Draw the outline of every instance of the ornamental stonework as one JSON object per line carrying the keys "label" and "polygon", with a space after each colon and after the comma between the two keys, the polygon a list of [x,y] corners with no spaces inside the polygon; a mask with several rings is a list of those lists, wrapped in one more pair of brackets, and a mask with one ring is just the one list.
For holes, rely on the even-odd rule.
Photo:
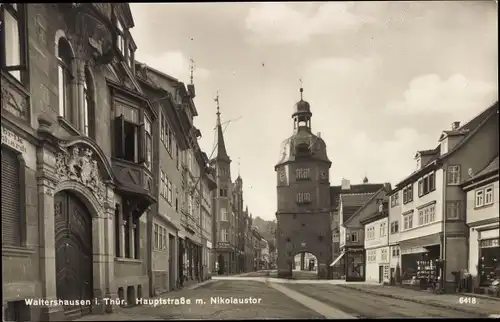
{"label": "ornamental stonework", "polygon": [[56,155],[56,173],[60,181],[72,181],[79,182],[92,191],[92,192],[101,205],[106,199],[106,187],[99,173],[98,163],[93,156],[93,152],[90,148],[78,146],[73,146],[69,148],[69,152],[61,152]]}

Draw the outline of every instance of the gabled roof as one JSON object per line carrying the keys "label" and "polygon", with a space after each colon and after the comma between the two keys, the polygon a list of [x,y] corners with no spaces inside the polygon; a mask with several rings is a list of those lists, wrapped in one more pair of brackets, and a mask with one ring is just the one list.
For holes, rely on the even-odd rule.
{"label": "gabled roof", "polygon": [[354,217],[355,217],[370,204],[375,201],[376,201],[376,197],[386,188],[382,187],[375,193],[371,194],[370,198],[366,200],[364,204],[347,220],[343,222],[344,225],[351,221]]}
{"label": "gabled roof", "polygon": [[368,200],[372,197],[373,193],[362,193],[360,194],[343,194],[340,196],[342,203],[343,207],[359,207],[363,206],[366,202]]}
{"label": "gabled roof", "polygon": [[372,193],[376,193],[379,189],[383,187],[383,184],[378,184],[368,183],[366,184],[361,184],[351,185],[349,189],[343,191],[341,186],[330,186],[330,204],[333,209],[337,209],[339,205],[341,195],[355,194]]}
{"label": "gabled roof", "polygon": [[498,175],[499,169],[499,156],[497,155],[488,165],[470,178],[464,181],[461,185],[465,185],[484,177],[492,176],[496,174]]}

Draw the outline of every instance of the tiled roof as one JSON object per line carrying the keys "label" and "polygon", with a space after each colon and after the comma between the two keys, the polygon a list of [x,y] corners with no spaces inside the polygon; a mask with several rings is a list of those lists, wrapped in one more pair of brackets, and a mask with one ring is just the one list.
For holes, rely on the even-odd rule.
{"label": "tiled roof", "polygon": [[374,193],[364,193],[360,194],[343,194],[339,197],[341,198],[343,207],[359,207],[363,206],[366,202],[366,201],[370,199],[373,194]]}
{"label": "tiled roof", "polygon": [[363,184],[351,185],[349,190],[342,190],[341,186],[330,186],[330,193],[331,207],[335,209],[338,207],[340,200],[340,196],[353,194],[374,193],[378,191],[379,189],[383,187],[383,184],[374,184],[366,183],[368,184]]}
{"label": "tiled roof", "polygon": [[476,174],[470,179],[474,179],[485,174],[499,170],[499,156],[497,155],[487,166]]}

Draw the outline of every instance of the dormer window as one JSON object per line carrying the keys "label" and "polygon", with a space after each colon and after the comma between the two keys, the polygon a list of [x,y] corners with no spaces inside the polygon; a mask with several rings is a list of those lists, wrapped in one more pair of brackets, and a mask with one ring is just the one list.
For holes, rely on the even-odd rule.
{"label": "dormer window", "polygon": [[126,49],[125,42],[125,33],[123,25],[119,19],[117,18],[116,18],[117,38],[117,47],[124,59],[126,56],[125,47]]}
{"label": "dormer window", "polygon": [[421,169],[421,158],[419,157],[417,157],[416,161],[417,165],[416,169],[419,170]]}

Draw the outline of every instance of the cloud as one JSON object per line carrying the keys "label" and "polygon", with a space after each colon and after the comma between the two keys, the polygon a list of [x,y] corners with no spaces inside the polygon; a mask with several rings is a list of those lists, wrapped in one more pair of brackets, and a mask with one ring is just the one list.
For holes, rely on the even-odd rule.
{"label": "cloud", "polygon": [[[187,83],[189,82],[190,70],[190,61],[181,51],[172,51],[170,52],[165,52],[159,56],[143,55],[138,54],[138,61],[146,64],[151,67]],[[205,80],[209,77],[210,73],[208,69],[195,66],[194,76],[195,80]]]}
{"label": "cloud", "polygon": [[446,79],[441,79],[437,74],[429,74],[414,78],[410,81],[408,89],[404,93],[402,100],[394,101],[390,102],[387,106],[387,111],[393,113],[417,115],[427,115],[435,113],[461,113],[475,109],[482,110],[498,98],[497,84],[490,83],[479,80],[471,80],[460,74],[456,74]]}
{"label": "cloud", "polygon": [[[247,17],[245,21],[247,27],[259,41],[267,42],[292,43],[302,43],[308,41],[311,36],[329,34],[335,31],[341,31],[358,27],[365,23],[373,21],[371,17],[364,15],[358,15],[351,12],[354,3],[344,2],[329,2],[321,4],[315,12],[309,13],[310,10],[298,10],[293,8],[292,5],[284,3],[260,3],[255,7],[250,9]],[[310,4],[295,5],[303,9],[308,9]]]}
{"label": "cloud", "polygon": [[[382,141],[376,141],[371,138],[369,133],[363,131],[355,133],[347,140],[344,140],[333,145],[334,151],[350,151],[335,159],[332,158],[333,162],[332,167],[332,176],[338,178],[340,175],[346,179],[350,179],[352,183],[360,183],[364,171],[371,182],[389,182],[393,185],[414,171],[416,166],[414,159],[413,160],[416,150],[434,148],[437,144],[435,138],[428,135],[420,133],[415,128],[403,127],[395,130],[390,138]],[[339,168],[343,170],[341,174],[335,174],[335,168]],[[331,184],[337,184],[340,182],[334,182]]]}

